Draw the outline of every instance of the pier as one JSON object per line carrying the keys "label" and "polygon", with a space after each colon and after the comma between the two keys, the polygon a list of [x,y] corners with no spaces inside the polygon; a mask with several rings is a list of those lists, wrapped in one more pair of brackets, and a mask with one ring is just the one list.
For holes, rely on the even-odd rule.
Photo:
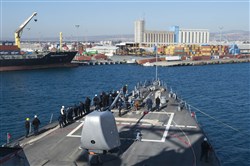
{"label": "pier", "polygon": [[150,63],[150,66],[156,66],[167,67],[184,66],[191,66],[208,65],[225,64],[242,63],[249,63],[250,61],[250,59],[217,59],[219,60],[214,60],[198,61],[169,61],[171,62],[167,61],[162,61]]}
{"label": "pier", "polygon": [[[147,66],[156,66],[167,67],[186,66],[190,66],[209,65],[224,64],[243,63],[248,63],[250,62],[250,58],[246,58],[242,59],[232,58],[234,59],[219,59],[205,60],[193,61],[189,60],[177,61],[164,61],[152,62]],[[131,60],[134,60],[133,64],[137,64],[137,60],[146,59],[150,57],[123,56],[115,56],[108,60],[103,60],[83,61],[73,61],[70,63],[76,64],[80,66],[102,65],[124,64],[130,64]]]}
{"label": "pier", "polygon": [[77,64],[80,66],[84,66],[97,65],[108,65],[119,64],[123,64],[127,62],[121,61],[101,61],[95,60],[97,61],[73,61],[70,63]]}

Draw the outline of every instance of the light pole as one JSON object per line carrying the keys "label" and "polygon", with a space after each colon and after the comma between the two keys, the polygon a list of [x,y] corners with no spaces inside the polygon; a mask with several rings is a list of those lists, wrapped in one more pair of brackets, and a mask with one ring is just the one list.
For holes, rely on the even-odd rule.
{"label": "light pole", "polygon": [[156,64],[156,82],[158,79],[158,71],[157,64],[158,59],[157,55],[158,57],[157,53],[158,49],[157,47],[157,43],[155,43],[155,45],[154,50],[155,48],[156,61],[155,66]]}
{"label": "light pole", "polygon": [[88,30],[86,28],[85,33],[85,43],[87,43],[87,36]]}
{"label": "light pole", "polygon": [[222,32],[223,26],[221,26],[219,27],[220,31],[220,46],[219,55],[223,54],[222,53],[222,47],[221,49],[222,45]]}
{"label": "light pole", "polygon": [[41,45],[41,32],[39,32],[39,45]]}
{"label": "light pole", "polygon": [[28,30],[27,41],[28,43],[29,41],[29,32],[31,28],[28,27],[27,30]]}
{"label": "light pole", "polygon": [[222,41],[222,32],[223,26],[221,26],[219,27],[220,31],[220,44]]}
{"label": "light pole", "polygon": [[[29,42],[29,32],[31,28],[28,27],[27,30],[28,30],[27,35],[27,37],[28,49],[32,49],[31,48]],[[29,50],[29,51],[30,51],[31,50]]]}
{"label": "light pole", "polygon": [[78,42],[78,30],[80,26],[81,25],[75,25],[75,26],[77,30],[77,51],[79,51],[79,48],[78,45],[79,47]]}

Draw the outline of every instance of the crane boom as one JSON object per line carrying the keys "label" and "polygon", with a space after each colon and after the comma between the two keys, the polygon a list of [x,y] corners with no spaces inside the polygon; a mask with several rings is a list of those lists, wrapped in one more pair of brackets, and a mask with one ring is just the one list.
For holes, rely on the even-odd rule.
{"label": "crane boom", "polygon": [[25,27],[30,21],[33,17],[37,15],[37,14],[35,11],[26,21],[25,19],[25,23],[24,21],[15,32],[15,43],[18,47],[19,49],[20,47],[20,41],[21,33],[22,31]]}

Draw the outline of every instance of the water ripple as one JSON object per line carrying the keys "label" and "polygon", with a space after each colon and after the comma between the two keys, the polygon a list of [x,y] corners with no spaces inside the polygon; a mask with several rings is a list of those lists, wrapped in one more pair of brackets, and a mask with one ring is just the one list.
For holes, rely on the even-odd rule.
{"label": "water ripple", "polygon": [[[142,81],[154,78],[155,72],[155,68],[147,68],[136,65],[106,65],[104,66],[91,66],[66,69],[57,69],[26,71],[11,72],[1,73],[0,116],[0,127],[1,131],[0,136],[0,144],[4,143],[6,139],[6,132],[10,132],[14,138],[21,137],[24,133],[24,121],[27,116],[32,119],[35,114],[41,119],[42,126],[48,124],[51,114],[55,114],[53,120],[57,119],[61,105],[70,106],[77,104],[88,96],[93,97],[93,95],[105,91],[119,90],[126,83],[131,91],[138,81]],[[250,143],[249,139],[250,127],[250,78],[249,63],[241,64],[216,65],[206,66],[173,67],[171,68],[161,67],[158,68],[160,78],[180,96],[190,104],[214,118],[216,118],[217,122],[201,113],[197,113],[198,120],[202,125],[223,165],[236,165],[247,166],[249,163],[250,149],[249,151]],[[233,127],[238,130],[232,130]]]}

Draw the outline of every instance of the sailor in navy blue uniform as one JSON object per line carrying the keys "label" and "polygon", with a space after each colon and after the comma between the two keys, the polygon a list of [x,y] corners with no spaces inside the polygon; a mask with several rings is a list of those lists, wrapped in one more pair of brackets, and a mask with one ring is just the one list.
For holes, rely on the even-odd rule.
{"label": "sailor in navy blue uniform", "polygon": [[210,148],[210,146],[207,141],[207,138],[204,138],[203,142],[201,144],[201,153],[200,160],[201,162],[204,156],[205,156],[205,161],[208,162],[208,155]]}
{"label": "sailor in navy blue uniform", "polygon": [[33,119],[32,124],[34,128],[34,134],[37,135],[38,134],[39,124],[40,126],[40,121],[37,116],[36,114],[34,117],[34,121]]}

